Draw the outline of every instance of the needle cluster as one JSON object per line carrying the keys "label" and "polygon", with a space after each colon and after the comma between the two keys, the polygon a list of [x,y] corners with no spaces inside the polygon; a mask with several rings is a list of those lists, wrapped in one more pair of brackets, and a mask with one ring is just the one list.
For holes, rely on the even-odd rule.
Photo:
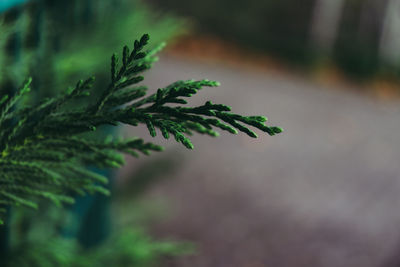
{"label": "needle cluster", "polygon": [[[25,95],[29,94],[31,79],[28,79],[14,95],[4,95],[0,97],[0,215],[6,213],[7,207],[22,206],[37,208],[39,199],[47,199],[58,205],[65,203],[72,203],[76,194],[97,193],[110,194],[104,186],[107,182],[106,178],[89,170],[86,166],[94,166],[103,168],[120,167],[124,162],[122,153],[138,156],[140,152],[147,155],[153,151],[161,151],[163,147],[135,138],[124,140],[95,140],[87,134],[97,131],[100,126],[125,124],[136,126],[144,123],[153,137],[159,132],[167,139],[173,136],[175,140],[190,149],[194,148],[189,136],[195,133],[217,136],[216,128],[235,134],[241,131],[256,139],[256,134],[250,127],[256,128],[272,136],[281,132],[282,128],[265,125],[267,118],[263,116],[244,116],[232,112],[229,106],[208,101],[203,105],[189,108],[185,99],[191,97],[204,87],[217,87],[219,82],[204,80],[178,81],[164,88],[160,88],[153,94],[147,94],[147,87],[140,85],[144,78],[141,74],[150,68],[157,59],[155,55],[163,46],[149,51],[144,50],[150,38],[147,34],[135,41],[132,50],[127,45],[123,49],[120,61],[115,53],[111,58],[110,82],[94,100],[91,96],[94,85],[94,77],[78,82],[75,87],[69,89],[59,96],[45,99],[35,106],[22,107],[18,104]],[[85,103],[93,103],[81,105],[83,99]]]}

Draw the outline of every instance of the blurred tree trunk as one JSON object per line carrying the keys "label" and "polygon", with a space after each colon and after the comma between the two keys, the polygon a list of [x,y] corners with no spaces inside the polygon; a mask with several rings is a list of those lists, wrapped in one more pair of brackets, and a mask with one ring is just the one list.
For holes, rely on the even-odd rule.
{"label": "blurred tree trunk", "polygon": [[379,52],[382,60],[386,63],[396,66],[398,66],[400,62],[400,26],[400,0],[389,0],[386,5],[383,24],[382,34],[380,40]]}
{"label": "blurred tree trunk", "polygon": [[311,26],[311,41],[313,46],[325,53],[329,54],[332,50],[337,36],[344,5],[346,0],[317,0],[315,4],[313,12],[313,16]]}
{"label": "blurred tree trunk", "polygon": [[379,46],[379,41],[381,37],[384,13],[387,4],[387,0],[346,0],[341,21],[340,22],[340,27],[335,44],[333,56],[334,60],[338,66],[344,70],[347,74],[351,75],[355,78],[366,78],[376,74],[380,67]]}
{"label": "blurred tree trunk", "polygon": [[362,5],[359,24],[359,35],[361,39],[371,43],[372,46],[378,48],[379,46],[379,41],[381,37],[384,21],[386,7],[387,7],[390,0],[364,0]]}

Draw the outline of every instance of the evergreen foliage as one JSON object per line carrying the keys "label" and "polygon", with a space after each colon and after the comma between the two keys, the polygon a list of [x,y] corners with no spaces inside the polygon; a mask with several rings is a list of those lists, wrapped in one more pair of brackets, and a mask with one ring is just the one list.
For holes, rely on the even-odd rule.
{"label": "evergreen foliage", "polygon": [[13,236],[10,241],[9,251],[0,258],[0,266],[5,267],[24,267],[39,266],[44,267],[61,266],[65,267],[120,266],[160,266],[160,261],[179,255],[192,254],[196,248],[190,243],[167,240],[161,241],[155,240],[149,236],[145,228],[138,226],[138,222],[130,221],[128,225],[122,222],[120,218],[116,218],[116,225],[111,234],[105,241],[95,247],[88,249],[82,246],[77,239],[60,235],[59,228],[64,226],[70,215],[66,210],[48,205],[40,206],[40,212],[16,210],[13,214],[11,220]]}
{"label": "evergreen foliage", "polygon": [[10,252],[6,259],[0,260],[8,266],[29,267],[33,266],[48,267],[59,266],[68,267],[119,266],[158,266],[159,261],[167,257],[173,257],[179,255],[189,254],[193,252],[192,244],[167,241],[156,241],[149,237],[147,233],[141,229],[131,230],[125,230],[115,233],[104,243],[92,250],[84,250],[75,240],[56,236],[46,240],[42,238],[38,239],[30,240],[18,246]]}
{"label": "evergreen foliage", "polygon": [[[161,151],[162,147],[137,138],[126,140],[95,140],[84,134],[95,132],[100,126],[126,124],[135,126],[145,123],[151,136],[156,136],[158,128],[166,140],[172,135],[176,141],[192,150],[193,146],[188,136],[196,132],[217,137],[216,127],[234,134],[240,131],[252,137],[258,137],[248,126],[252,126],[272,135],[282,132],[282,128],[265,126],[266,118],[262,116],[244,116],[232,113],[229,106],[209,102],[197,107],[186,107],[186,98],[192,96],[204,87],[218,87],[218,82],[206,80],[196,81],[178,81],[149,95],[145,86],[138,85],[143,79],[142,72],[148,70],[156,60],[155,54],[160,50],[161,46],[149,51],[144,50],[150,37],[146,34],[135,41],[132,50],[128,46],[124,46],[120,63],[116,54],[111,57],[110,83],[95,100],[90,98],[95,78],[77,82],[76,86],[55,97],[45,99],[35,106],[21,107],[16,104],[30,91],[31,79],[28,79],[14,95],[2,95],[0,102],[0,201],[2,215],[6,212],[5,206],[25,206],[37,209],[39,199],[47,199],[58,205],[73,202],[76,194],[94,193],[99,192],[105,194],[109,193],[102,184],[108,183],[106,178],[87,170],[88,165],[100,167],[120,167],[124,162],[121,152],[137,156],[141,153],[148,155],[151,151]],[[89,105],[79,105],[82,99],[92,100]]]}

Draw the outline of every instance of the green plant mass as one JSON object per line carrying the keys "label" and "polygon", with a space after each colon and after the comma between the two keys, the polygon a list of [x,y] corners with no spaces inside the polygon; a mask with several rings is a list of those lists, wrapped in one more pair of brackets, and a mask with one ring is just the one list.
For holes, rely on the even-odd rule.
{"label": "green plant mass", "polygon": [[18,106],[19,101],[29,93],[31,79],[28,79],[14,95],[2,95],[0,103],[0,201],[2,218],[7,215],[7,207],[22,206],[37,208],[40,199],[47,199],[58,205],[74,202],[74,196],[89,193],[110,194],[103,185],[107,183],[106,178],[87,169],[88,165],[102,168],[119,167],[124,163],[122,153],[138,156],[140,152],[147,155],[153,151],[163,151],[162,147],[152,143],[145,143],[140,137],[127,140],[98,139],[91,138],[91,134],[104,125],[126,124],[136,126],[144,123],[153,137],[160,131],[163,137],[167,139],[171,137],[189,149],[194,147],[188,136],[196,133],[217,136],[216,128],[235,134],[240,131],[252,137],[258,137],[248,126],[257,128],[270,135],[282,132],[282,128],[267,126],[265,116],[245,116],[233,113],[229,106],[207,102],[203,105],[195,107],[188,107],[185,98],[191,97],[204,87],[218,87],[218,82],[206,80],[194,81],[178,81],[152,94],[147,94],[147,88],[139,84],[145,79],[140,74],[149,69],[157,59],[155,55],[160,50],[160,46],[148,51],[144,50],[149,40],[149,35],[145,34],[140,39],[135,41],[132,48],[124,47],[120,59],[115,53],[111,58],[110,83],[97,94],[90,96],[94,86],[94,77],[82,81],[55,97],[46,98],[34,106]]}

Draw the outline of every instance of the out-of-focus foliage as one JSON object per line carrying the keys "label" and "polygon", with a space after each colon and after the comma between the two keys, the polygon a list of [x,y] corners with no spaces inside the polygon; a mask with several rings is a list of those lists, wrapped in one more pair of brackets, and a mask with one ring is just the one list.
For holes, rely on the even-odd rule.
{"label": "out-of-focus foliage", "polygon": [[[0,83],[9,84],[14,88],[22,84],[22,77],[33,76],[32,86],[35,93],[34,101],[55,94],[57,89],[66,88],[71,80],[77,80],[84,76],[96,75],[98,81],[103,82],[107,76],[107,70],[103,67],[106,63],[105,56],[111,51],[115,51],[119,48],[121,43],[128,43],[135,36],[139,35],[143,32],[147,32],[154,36],[155,43],[170,39],[183,31],[183,21],[171,16],[158,14],[139,1],[133,0],[108,0],[92,1],[88,0],[54,1],[32,1],[20,8],[10,10],[0,15],[4,19],[1,28],[1,47],[0,63],[2,67]],[[17,57],[6,47],[11,43],[21,46],[17,49]],[[16,43],[14,38],[18,39]]]}
{"label": "out-of-focus foliage", "polygon": [[0,14],[0,84],[5,84],[8,88],[22,83],[23,79],[21,81],[21,74],[27,77],[30,70],[30,66],[33,59],[33,51],[27,50],[23,53],[21,53],[15,49],[14,45],[19,45],[21,41],[20,36],[26,33],[29,23],[29,16],[25,13],[19,14],[19,12],[14,11],[4,14]]}
{"label": "out-of-focus foliage", "polygon": [[34,213],[24,210],[17,210],[12,217],[11,224],[11,229],[12,237],[9,251],[5,257],[0,258],[0,265],[6,267],[29,267],[34,266],[47,267],[60,266],[64,267],[121,266],[138,266],[142,267],[160,266],[160,261],[179,255],[193,253],[194,249],[193,245],[185,242],[165,241],[157,241],[150,237],[145,229],[134,223],[130,222],[129,226],[118,223],[119,219],[117,217],[115,224],[119,226],[114,228],[113,233],[105,242],[93,248],[87,249],[79,245],[76,239],[67,237],[60,235],[60,229],[62,229],[71,214],[62,209],[46,207],[45,212]]}
{"label": "out-of-focus foliage", "polygon": [[69,31],[68,42],[63,42],[61,39],[62,47],[61,52],[56,55],[54,66],[56,73],[61,73],[59,84],[68,84],[69,81],[79,79],[78,75],[91,75],[96,74],[99,80],[99,75],[103,75],[108,78],[108,71],[103,67],[108,61],[106,56],[111,51],[117,51],[120,47],[120,43],[128,43],[132,40],[132,36],[137,36],[144,32],[148,32],[153,38],[153,43],[157,44],[170,39],[184,31],[183,25],[183,21],[168,16],[155,13],[144,4],[138,1],[134,1],[122,0],[118,8],[110,8],[112,1],[100,1],[100,3],[105,2],[103,5],[95,4],[96,8],[100,9],[99,13],[94,23],[86,26],[80,26],[75,29]]}

